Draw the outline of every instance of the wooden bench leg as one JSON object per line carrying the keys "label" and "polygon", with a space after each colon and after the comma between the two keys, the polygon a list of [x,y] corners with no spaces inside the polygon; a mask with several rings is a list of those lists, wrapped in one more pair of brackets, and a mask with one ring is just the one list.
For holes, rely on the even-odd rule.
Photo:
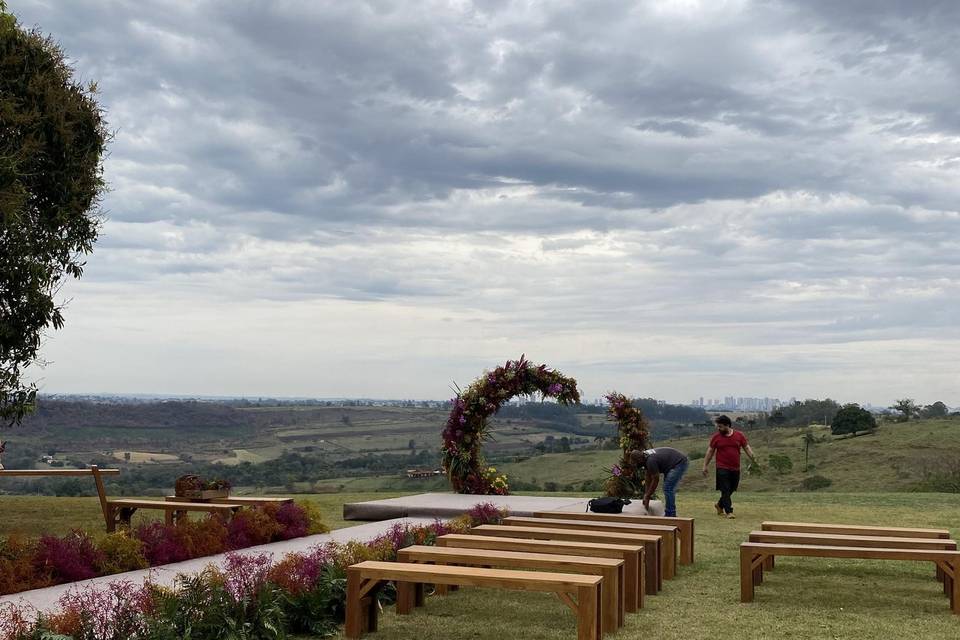
{"label": "wooden bench leg", "polygon": [[362,610],[361,595],[360,595],[363,582],[359,571],[348,567],[347,570],[347,591],[344,636],[351,639],[361,638],[364,625],[363,622],[364,613]]}
{"label": "wooden bench leg", "polygon": [[620,627],[619,603],[622,599],[620,593],[620,587],[618,583],[618,568],[607,569],[602,571],[601,598],[602,629],[604,633],[614,633]]}
{"label": "wooden bench leg", "polygon": [[753,553],[747,549],[741,547],[740,552],[740,580],[741,602],[747,603],[754,601],[753,562]]}
{"label": "wooden bench leg", "polygon": [[770,570],[774,569],[774,556],[767,556],[764,560],[763,569]]}
{"label": "wooden bench leg", "polygon": [[590,587],[579,587],[577,595],[578,640],[599,640],[602,632],[602,627],[600,614],[601,610],[599,589],[599,585]]}

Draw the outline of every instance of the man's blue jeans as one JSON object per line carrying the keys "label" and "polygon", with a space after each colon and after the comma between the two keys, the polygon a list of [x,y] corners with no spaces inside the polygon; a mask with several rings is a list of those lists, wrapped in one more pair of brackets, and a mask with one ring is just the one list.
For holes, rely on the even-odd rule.
{"label": "man's blue jeans", "polygon": [[688,468],[689,462],[685,460],[664,474],[664,481],[663,485],[665,497],[665,516],[670,517],[676,517],[676,490],[678,485]]}

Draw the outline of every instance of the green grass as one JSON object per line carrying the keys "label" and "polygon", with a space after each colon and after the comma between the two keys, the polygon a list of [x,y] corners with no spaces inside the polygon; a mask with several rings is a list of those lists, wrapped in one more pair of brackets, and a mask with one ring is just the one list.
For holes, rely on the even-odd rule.
{"label": "green grass", "polygon": [[[960,534],[960,497],[950,494],[914,493],[784,493],[743,491],[735,494],[736,520],[717,519],[712,508],[716,493],[681,491],[678,500],[680,514],[697,518],[696,564],[679,567],[678,577],[666,583],[662,594],[648,598],[646,609],[628,617],[626,627],[610,638],[628,640],[671,640],[724,637],[743,639],[874,639],[889,638],[952,639],[960,637],[960,618],[950,614],[947,601],[928,564],[881,561],[844,561],[828,559],[782,558],[757,589],[755,603],[739,604],[738,544],[763,520],[792,520],[948,528],[956,539]],[[543,594],[464,589],[446,598],[428,598],[427,605],[410,616],[398,617],[388,608],[374,637],[381,640],[501,640],[523,638],[534,640],[574,639],[575,621],[569,610],[554,597]],[[81,524],[94,530],[102,526],[95,498],[0,497],[0,534],[14,530],[63,532]],[[299,496],[317,502],[332,528],[348,526],[341,518],[342,503],[391,497],[397,494],[344,494]]]}
{"label": "green grass", "polygon": [[[768,573],[765,582],[757,588],[755,603],[739,604],[738,544],[763,520],[799,520],[950,528],[954,537],[960,534],[960,506],[954,496],[935,494],[808,494],[736,493],[737,520],[719,519],[712,510],[715,493],[688,493],[679,496],[680,514],[697,517],[696,564],[680,567],[678,577],[666,583],[662,594],[648,598],[645,610],[627,617],[626,627],[610,638],[628,640],[688,640],[693,638],[780,639],[875,639],[887,638],[954,639],[960,636],[960,619],[951,612],[930,564],[795,558],[778,559],[776,570]],[[544,594],[464,589],[446,598],[429,598],[425,607],[403,618],[385,610],[376,638],[383,640],[445,640],[490,639],[568,640],[576,637],[574,616],[557,598]]]}
{"label": "green grass", "polygon": [[[960,460],[960,420],[947,419],[885,424],[874,434],[855,437],[832,437],[828,428],[816,427],[813,432],[819,441],[810,448],[809,462],[815,468],[804,473],[803,429],[769,429],[747,432],[751,445],[762,465],[766,467],[769,454],[785,454],[793,461],[793,470],[780,476],[768,467],[762,476],[746,476],[742,481],[749,490],[785,492],[798,489],[803,479],[812,475],[822,475],[832,480],[829,492],[909,491],[923,480],[925,472],[949,469],[951,461]],[[532,457],[522,462],[502,464],[497,467],[511,478],[543,484],[548,481],[574,485],[601,477],[619,459],[620,451],[600,451],[592,450]],[[685,452],[705,453],[708,441],[706,435],[661,441],[657,445],[674,447]],[[703,478],[699,472],[703,460],[693,460],[683,486],[687,490],[712,490],[713,476]]]}

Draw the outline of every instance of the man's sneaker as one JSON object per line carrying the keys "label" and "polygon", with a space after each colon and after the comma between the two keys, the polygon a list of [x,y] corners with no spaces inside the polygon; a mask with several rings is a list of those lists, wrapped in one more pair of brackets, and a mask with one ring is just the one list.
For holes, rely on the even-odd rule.
{"label": "man's sneaker", "polygon": [[716,512],[718,516],[723,516],[724,514],[723,508],[718,504],[720,503],[716,503],[714,506]]}
{"label": "man's sneaker", "polygon": [[732,513],[728,513],[726,516],[727,519],[734,519],[736,518],[735,514],[731,512]]}

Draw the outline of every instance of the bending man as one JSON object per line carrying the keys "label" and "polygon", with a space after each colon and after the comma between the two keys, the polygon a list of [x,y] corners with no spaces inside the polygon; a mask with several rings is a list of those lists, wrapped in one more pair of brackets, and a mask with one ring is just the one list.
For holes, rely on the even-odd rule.
{"label": "bending man", "polygon": [[664,474],[665,516],[670,517],[676,517],[676,489],[688,466],[688,459],[686,455],[675,449],[668,447],[659,447],[643,451],[635,450],[631,452],[631,459],[638,469],[642,466],[645,470],[645,490],[642,503],[649,513],[649,505],[650,499],[658,485],[660,474]]}

